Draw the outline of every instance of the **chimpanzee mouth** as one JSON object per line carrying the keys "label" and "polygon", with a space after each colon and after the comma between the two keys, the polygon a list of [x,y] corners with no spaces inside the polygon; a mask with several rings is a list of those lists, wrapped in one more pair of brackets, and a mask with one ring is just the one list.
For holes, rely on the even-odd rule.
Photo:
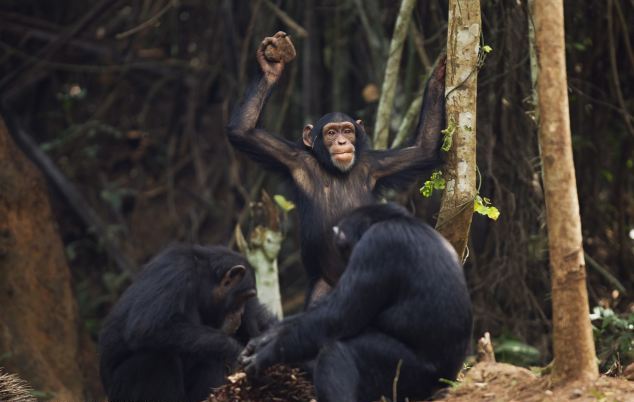
{"label": "chimpanzee mouth", "polygon": [[[346,172],[351,169],[354,164],[355,160],[355,156],[354,152],[349,152],[351,153],[346,153],[346,158],[337,157],[337,155],[332,155],[331,160],[334,166],[342,172]],[[348,154],[351,157],[347,157]],[[338,154],[341,155],[343,154]]]}
{"label": "chimpanzee mouth", "polygon": [[339,160],[342,159],[344,160],[353,159],[355,154],[354,151],[347,151],[345,152],[341,152],[331,153],[332,159],[337,159]]}

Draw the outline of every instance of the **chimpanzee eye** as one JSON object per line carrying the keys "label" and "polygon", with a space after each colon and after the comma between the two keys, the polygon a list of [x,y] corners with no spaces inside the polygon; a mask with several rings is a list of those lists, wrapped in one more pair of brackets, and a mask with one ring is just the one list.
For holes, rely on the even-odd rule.
{"label": "chimpanzee eye", "polygon": [[348,128],[344,130],[344,133],[348,134],[352,133],[352,130],[349,128]]}
{"label": "chimpanzee eye", "polygon": [[335,131],[334,130],[330,130],[326,133],[331,136],[334,135],[335,135]]}

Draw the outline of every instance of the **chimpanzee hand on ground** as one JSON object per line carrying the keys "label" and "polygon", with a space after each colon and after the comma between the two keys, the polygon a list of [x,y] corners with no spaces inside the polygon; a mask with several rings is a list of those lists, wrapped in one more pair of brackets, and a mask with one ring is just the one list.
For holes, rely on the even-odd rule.
{"label": "chimpanzee hand on ground", "polygon": [[279,362],[278,355],[278,344],[277,339],[280,329],[280,325],[271,329],[262,335],[251,340],[243,350],[238,359],[240,365],[242,365],[246,373],[251,376],[259,376],[262,371],[274,364]]}

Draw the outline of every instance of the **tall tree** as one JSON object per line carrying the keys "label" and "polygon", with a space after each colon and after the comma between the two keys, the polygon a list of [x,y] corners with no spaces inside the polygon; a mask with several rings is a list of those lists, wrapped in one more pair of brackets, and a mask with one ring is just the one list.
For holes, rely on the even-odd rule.
{"label": "tall tree", "polygon": [[446,112],[448,126],[446,135],[452,135],[452,141],[444,171],[446,186],[443,196],[436,228],[447,238],[457,251],[458,256],[465,257],[468,235],[472,218],[476,193],[476,115],[477,77],[480,48],[481,25],[480,4],[478,0],[463,1],[449,0],[449,8],[447,50],[446,93],[447,93]]}
{"label": "tall tree", "polygon": [[598,372],[589,314],[588,296],[586,286],[586,275],[575,173],[572,151],[566,69],[563,9],[563,0],[534,0],[532,11],[535,25],[535,41],[537,52],[538,70],[537,85],[540,122],[539,133],[546,209],[551,276],[553,315],[553,327],[554,375],[555,381],[590,380],[598,377]]}

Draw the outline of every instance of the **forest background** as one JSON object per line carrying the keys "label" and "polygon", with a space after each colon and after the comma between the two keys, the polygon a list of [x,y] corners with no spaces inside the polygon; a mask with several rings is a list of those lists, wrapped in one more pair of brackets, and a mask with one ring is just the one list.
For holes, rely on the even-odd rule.
{"label": "forest background", "polygon": [[[62,240],[73,291],[66,296],[76,300],[80,336],[76,339],[85,367],[94,367],[96,337],[103,318],[142,264],[162,248],[175,241],[235,246],[234,229],[238,222],[246,233],[258,221],[249,214],[249,204],[259,199],[261,190],[291,198],[286,183],[233,151],[226,139],[225,127],[233,109],[257,74],[255,51],[261,39],[283,29],[291,35],[299,56],[287,68],[265,109],[261,123],[272,132],[299,141],[302,127],[328,111],[341,110],[373,127],[391,37],[399,2],[347,0],[342,1],[118,0],[3,1],[0,5],[0,91],[3,117],[20,148],[33,159],[41,150],[64,176],[56,178],[49,165],[38,165],[47,180],[53,217]],[[480,190],[502,213],[497,221],[474,215],[465,270],[475,309],[475,335],[491,332],[500,357],[522,364],[546,364],[550,358],[551,316],[547,237],[528,43],[530,21],[526,1],[482,1],[483,42],[492,49],[479,73],[477,127]],[[571,127],[588,276],[590,306],[613,310],[633,323],[634,247],[634,51],[633,47],[634,3],[628,0],[565,1],[566,45]],[[417,98],[434,61],[446,45],[447,3],[439,0],[417,3],[405,46],[391,126],[393,136],[413,100]],[[296,210],[282,213],[285,238],[279,257],[281,289],[285,313],[301,310],[305,283],[299,256]],[[618,371],[634,357],[622,347],[623,334],[598,325],[602,371]],[[435,224],[441,194],[425,199],[417,192],[425,178],[406,196],[396,197],[429,223]],[[0,366],[12,367],[12,352],[0,349]],[[85,370],[85,384],[98,382],[95,371]],[[0,199],[9,197],[11,186],[0,186]],[[30,278],[48,283],[65,275]],[[2,237],[0,251],[15,245]],[[76,191],[80,201],[68,196],[70,189]],[[36,244],[48,245],[47,239],[38,238]]]}

